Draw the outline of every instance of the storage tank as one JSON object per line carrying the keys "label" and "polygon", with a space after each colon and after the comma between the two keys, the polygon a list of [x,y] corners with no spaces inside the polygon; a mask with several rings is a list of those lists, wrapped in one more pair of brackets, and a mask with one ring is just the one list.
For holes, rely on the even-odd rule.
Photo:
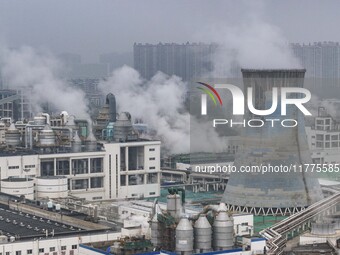
{"label": "storage tank", "polygon": [[15,126],[13,122],[5,133],[5,139],[7,146],[16,146],[20,145],[20,139],[21,135],[19,131]]}
{"label": "storage tank", "polygon": [[34,123],[35,125],[39,125],[41,126],[46,125],[46,118],[42,116],[37,116],[35,117],[34,118]]}
{"label": "storage tank", "polygon": [[39,140],[40,146],[46,147],[55,146],[55,134],[54,132],[49,125],[45,125],[44,129],[40,130],[39,133]]}
{"label": "storage tank", "polygon": [[90,132],[87,138],[85,143],[86,145],[86,150],[89,151],[96,151],[97,149],[97,141],[95,137],[92,132]]}
{"label": "storage tank", "polygon": [[205,214],[201,214],[199,218],[196,221],[194,225],[194,237],[195,235],[194,244],[195,252],[197,253],[201,253],[211,251],[212,245],[212,229],[210,224],[208,220],[207,219]]}
{"label": "storage tank", "polygon": [[160,247],[161,245],[161,236],[162,234],[160,233],[159,224],[157,218],[157,214],[154,214],[153,218],[152,219],[150,225],[151,223],[151,241],[155,248],[156,247]]}
{"label": "storage tank", "polygon": [[67,177],[63,176],[43,176],[41,177],[37,177],[36,180],[36,194],[37,198],[47,197],[50,198],[59,198],[66,197],[68,196],[68,192]]}
{"label": "storage tank", "polygon": [[185,255],[189,255],[193,254],[193,233],[193,228],[191,222],[185,217],[183,217],[178,224],[176,228],[176,251],[178,254]]}
{"label": "storage tank", "polygon": [[213,227],[213,244],[214,250],[224,250],[229,249],[233,247],[234,239],[233,241],[234,235],[234,224],[232,216],[229,216],[229,215],[225,209],[225,204],[222,203],[219,208],[214,220]]}
{"label": "storage tank", "polygon": [[72,152],[81,152],[81,139],[80,139],[77,131],[76,131],[71,143],[72,147]]}
{"label": "storage tank", "polygon": [[118,117],[115,123],[114,130],[114,140],[117,141],[125,141],[129,138],[128,137],[133,135],[133,129],[131,121],[131,117],[130,113],[126,112],[122,112]]}
{"label": "storage tank", "polygon": [[170,215],[176,219],[176,223],[180,219],[182,211],[182,205],[181,198],[179,194],[169,194],[167,197],[167,210]]}
{"label": "storage tank", "polygon": [[11,177],[4,179],[1,180],[1,192],[20,197],[20,196],[24,195],[26,197],[25,198],[33,200],[34,198],[34,183],[33,179],[27,178],[28,179],[24,178]]}

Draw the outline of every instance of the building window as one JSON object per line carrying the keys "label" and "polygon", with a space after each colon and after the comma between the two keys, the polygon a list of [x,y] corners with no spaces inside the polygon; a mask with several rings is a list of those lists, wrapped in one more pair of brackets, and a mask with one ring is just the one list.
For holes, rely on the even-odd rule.
{"label": "building window", "polygon": [[155,170],[157,168],[154,166],[150,166],[149,169],[151,170]]}
{"label": "building window", "polygon": [[138,175],[129,175],[128,181],[128,185],[140,185],[144,184],[144,175],[140,174]]}
{"label": "building window", "polygon": [[120,150],[120,170],[122,171],[126,171],[126,160],[125,162],[126,155],[125,153],[126,147],[121,147]]}
{"label": "building window", "polygon": [[56,164],[56,172],[57,170],[56,174],[59,175],[69,175],[70,173],[70,166],[69,159],[57,159]]}
{"label": "building window", "polygon": [[121,175],[120,178],[120,186],[126,186],[126,175]]}
{"label": "building window", "polygon": [[47,160],[41,161],[40,167],[41,171],[41,176],[54,176],[54,160],[52,159]]}
{"label": "building window", "polygon": [[77,249],[77,245],[72,245],[72,249]]}
{"label": "building window", "polygon": [[27,250],[27,254],[33,254],[33,253],[32,249],[28,249],[30,250]]}
{"label": "building window", "polygon": [[17,255],[21,255],[23,253],[20,251],[16,251],[15,254]]}
{"label": "building window", "polygon": [[13,169],[19,169],[19,166],[9,166],[8,169],[12,170]]}
{"label": "building window", "polygon": [[54,252],[55,251],[55,247],[50,247],[50,252]]}
{"label": "building window", "polygon": [[72,173],[73,175],[80,174],[87,174],[88,172],[88,159],[73,159],[72,162]]}
{"label": "building window", "polygon": [[68,248],[65,246],[61,246],[61,250],[66,250]]}
{"label": "building window", "polygon": [[25,165],[24,168],[35,168],[35,165]]}
{"label": "building window", "polygon": [[44,248],[39,248],[39,253],[44,253]]}
{"label": "building window", "polygon": [[80,179],[76,180],[72,180],[72,188],[73,190],[88,189],[89,185],[89,180],[87,179]]}
{"label": "building window", "polygon": [[151,151],[155,151],[155,148],[149,148],[150,153]]}
{"label": "building window", "polygon": [[151,161],[155,160],[155,157],[150,157],[149,160]]}
{"label": "building window", "polygon": [[149,195],[155,195],[157,193],[153,192],[149,192]]}
{"label": "building window", "polygon": [[93,177],[91,178],[90,179],[90,184],[91,186],[89,187],[94,188],[102,188],[103,186],[103,177]]}
{"label": "building window", "polygon": [[135,146],[137,147],[128,147],[128,170],[143,170],[144,168],[144,147],[140,146]]}
{"label": "building window", "polygon": [[147,176],[147,184],[151,184],[158,183],[158,174],[156,173],[149,173]]}
{"label": "building window", "polygon": [[93,173],[98,173],[103,172],[103,158],[91,158],[90,161],[90,172]]}

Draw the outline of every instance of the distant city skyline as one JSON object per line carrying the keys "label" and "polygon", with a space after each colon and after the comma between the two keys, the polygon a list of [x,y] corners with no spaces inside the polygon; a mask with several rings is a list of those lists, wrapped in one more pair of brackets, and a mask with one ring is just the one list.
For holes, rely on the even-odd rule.
{"label": "distant city skyline", "polygon": [[96,62],[99,55],[112,52],[122,53],[131,51],[131,47],[134,42],[151,43],[155,44],[159,42],[197,42],[201,41],[206,43],[220,39],[218,35],[226,31],[247,27],[249,23],[253,24],[258,21],[264,31],[271,27],[282,35],[282,39],[288,42],[329,41],[340,41],[340,36],[338,32],[340,1],[301,0],[297,2],[292,0],[284,1],[238,1],[234,0],[226,1],[162,1],[155,0],[143,1],[111,1],[103,0],[98,2],[89,0],[57,1],[31,0],[32,1],[0,0],[0,43],[14,48],[27,45],[40,49],[48,50],[56,54],[64,52],[71,52],[83,55],[83,63],[91,63]]}

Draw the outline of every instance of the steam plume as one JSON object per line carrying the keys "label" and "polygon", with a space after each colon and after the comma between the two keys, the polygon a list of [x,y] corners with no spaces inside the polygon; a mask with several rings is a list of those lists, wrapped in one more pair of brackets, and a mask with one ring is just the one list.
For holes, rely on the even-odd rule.
{"label": "steam plume", "polygon": [[0,64],[3,77],[9,89],[23,89],[26,91],[31,91],[31,99],[34,111],[38,112],[42,110],[42,105],[47,103],[53,108],[58,111],[65,110],[82,118],[88,118],[87,108],[87,104],[84,93],[80,90],[69,86],[66,82],[59,78],[58,74],[61,69],[60,63],[50,54],[39,52],[29,47],[25,46],[14,50],[3,47],[0,51]]}

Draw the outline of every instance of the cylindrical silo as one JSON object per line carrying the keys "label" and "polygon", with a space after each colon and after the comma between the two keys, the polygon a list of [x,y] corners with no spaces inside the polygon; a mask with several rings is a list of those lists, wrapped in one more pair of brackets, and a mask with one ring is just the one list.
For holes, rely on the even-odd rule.
{"label": "cylindrical silo", "polygon": [[193,228],[191,223],[188,219],[188,218],[183,217],[179,222],[176,228],[176,250],[177,254],[184,255],[189,255],[193,254],[193,233]]}
{"label": "cylindrical silo", "polygon": [[218,210],[218,211],[215,217],[213,225],[213,244],[214,250],[224,250],[232,248],[234,243],[234,225],[232,216],[228,216],[230,215],[224,210]]}
{"label": "cylindrical silo", "polygon": [[154,247],[160,247],[161,245],[161,236],[159,223],[157,219],[157,214],[154,214],[153,218],[152,219],[150,224],[151,226],[151,241]]}
{"label": "cylindrical silo", "polygon": [[80,139],[77,131],[76,131],[71,143],[72,147],[72,152],[81,152],[81,139]]}
{"label": "cylindrical silo", "polygon": [[133,133],[133,129],[131,121],[131,117],[130,113],[126,112],[121,112],[123,113],[119,114],[118,118],[115,123],[114,130],[114,140],[117,141],[126,141],[130,135],[131,136]]}
{"label": "cylindrical silo", "polygon": [[198,253],[206,252],[211,251],[212,245],[212,229],[210,224],[206,217],[206,215],[202,214],[196,221],[194,225],[194,235],[195,239],[194,240],[194,244],[195,252]]}
{"label": "cylindrical silo", "polygon": [[86,150],[89,151],[96,151],[97,147],[97,141],[95,137],[92,132],[90,132],[87,138],[85,143],[86,145]]}
{"label": "cylindrical silo", "polygon": [[49,125],[45,125],[44,129],[39,131],[39,142],[40,146],[46,147],[55,146],[55,139],[56,139],[54,131],[53,131]]}
{"label": "cylindrical silo", "polygon": [[45,177],[37,177],[36,180],[36,197],[39,198],[45,197],[54,198],[59,198],[66,197],[68,196],[68,192],[67,177],[63,176],[47,176]]}
{"label": "cylindrical silo", "polygon": [[17,196],[19,197],[23,195],[28,199],[34,199],[34,183],[33,179],[28,178],[24,178],[8,177],[10,178],[2,179],[1,182],[1,192]]}
{"label": "cylindrical silo", "polygon": [[5,138],[7,147],[8,146],[18,146],[20,143],[20,137],[21,135],[19,131],[15,126],[13,122],[5,133]]}
{"label": "cylindrical silo", "polygon": [[170,215],[176,219],[176,223],[180,219],[182,211],[182,203],[180,195],[176,194],[169,194],[167,197],[167,210]]}
{"label": "cylindrical silo", "polygon": [[34,118],[34,125],[39,125],[43,126],[41,125],[46,125],[46,118],[42,116],[37,116],[35,117]]}

